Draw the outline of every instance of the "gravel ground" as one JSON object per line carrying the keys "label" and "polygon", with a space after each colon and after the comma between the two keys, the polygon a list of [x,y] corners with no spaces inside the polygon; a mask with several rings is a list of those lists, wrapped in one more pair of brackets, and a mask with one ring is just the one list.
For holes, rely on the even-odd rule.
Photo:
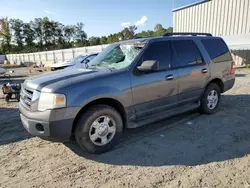
{"label": "gravel ground", "polygon": [[126,131],[120,144],[110,152],[100,155],[92,155],[80,150],[73,141],[66,144],[49,142],[31,136],[22,128],[17,107],[17,101],[7,104],[0,98],[0,187],[99,187],[221,187],[250,187],[250,94],[250,71],[246,69],[237,70],[236,84],[233,89],[223,95],[221,103],[217,113],[209,116],[199,114],[195,111],[183,114],[179,116],[136,129]]}

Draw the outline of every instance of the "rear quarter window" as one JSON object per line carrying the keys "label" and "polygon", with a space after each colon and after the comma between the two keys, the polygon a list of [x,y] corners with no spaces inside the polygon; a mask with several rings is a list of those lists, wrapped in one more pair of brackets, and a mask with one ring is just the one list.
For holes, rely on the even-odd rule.
{"label": "rear quarter window", "polygon": [[202,40],[202,42],[208,53],[213,63],[218,63],[226,61],[231,61],[232,59],[232,57],[230,52],[227,46],[223,40],[221,39],[204,39],[206,40]]}

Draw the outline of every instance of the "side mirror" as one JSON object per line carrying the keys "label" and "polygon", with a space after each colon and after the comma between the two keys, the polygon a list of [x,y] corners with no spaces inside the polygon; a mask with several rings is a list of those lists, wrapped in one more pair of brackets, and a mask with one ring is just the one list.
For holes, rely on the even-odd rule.
{"label": "side mirror", "polygon": [[139,66],[137,68],[139,71],[147,73],[152,72],[158,71],[159,69],[159,62],[155,60],[148,60],[146,61],[145,61]]}

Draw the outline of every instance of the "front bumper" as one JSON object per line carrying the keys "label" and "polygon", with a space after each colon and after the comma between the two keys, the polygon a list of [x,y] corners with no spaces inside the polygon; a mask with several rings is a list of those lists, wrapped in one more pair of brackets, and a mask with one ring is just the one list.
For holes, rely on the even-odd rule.
{"label": "front bumper", "polygon": [[55,141],[64,142],[69,140],[71,136],[73,126],[73,122],[75,117],[79,110],[78,108],[66,108],[51,110],[47,110],[43,112],[31,112],[24,107],[19,103],[20,116],[22,123],[24,127],[31,135],[40,137],[47,140]]}

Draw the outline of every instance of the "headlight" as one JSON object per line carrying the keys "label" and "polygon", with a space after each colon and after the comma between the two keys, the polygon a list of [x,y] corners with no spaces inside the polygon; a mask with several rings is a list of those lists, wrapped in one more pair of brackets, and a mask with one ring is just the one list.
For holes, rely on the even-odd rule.
{"label": "headlight", "polygon": [[61,94],[47,93],[41,93],[40,96],[38,104],[38,111],[44,111],[50,109],[61,108],[66,107],[66,99],[65,95]]}

